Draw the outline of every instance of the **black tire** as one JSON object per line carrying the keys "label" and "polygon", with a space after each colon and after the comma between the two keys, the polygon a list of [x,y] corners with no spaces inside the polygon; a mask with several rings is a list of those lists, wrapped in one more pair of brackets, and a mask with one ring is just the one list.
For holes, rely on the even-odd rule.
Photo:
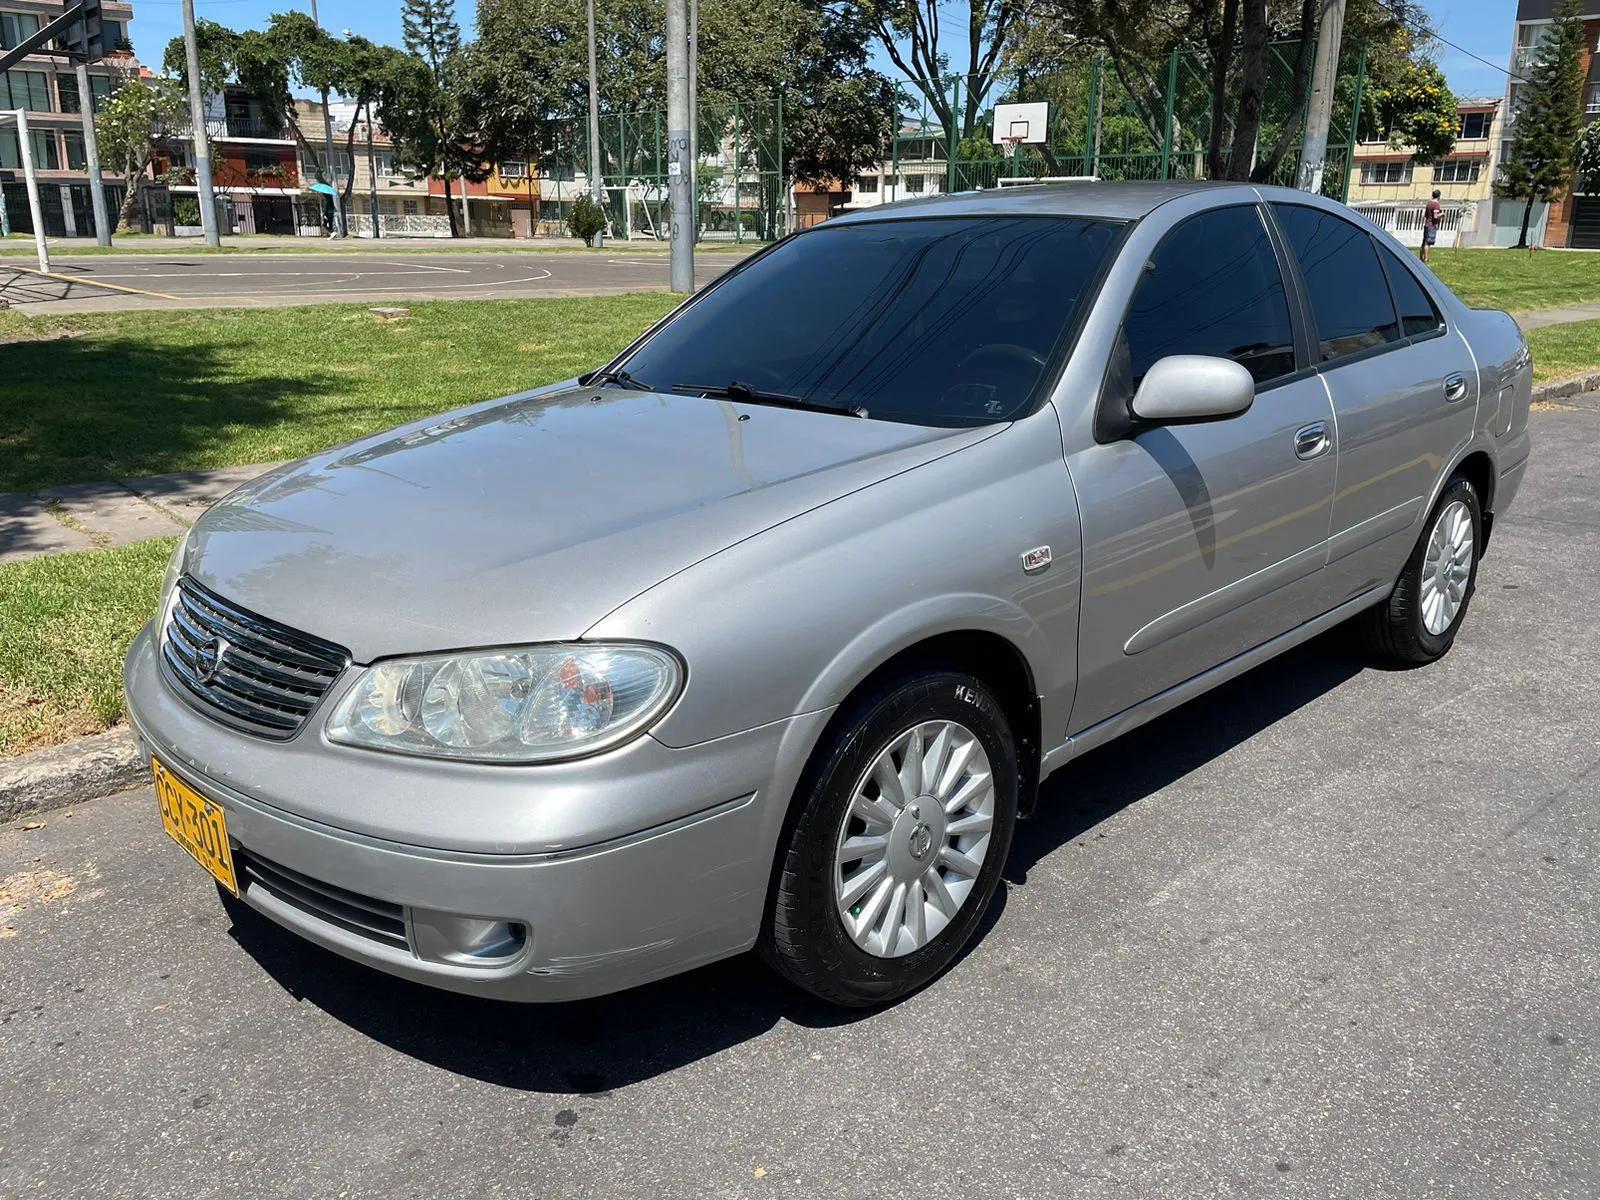
{"label": "black tire", "polygon": [[[1360,628],[1371,651],[1396,665],[1418,665],[1432,662],[1443,656],[1450,648],[1466,616],[1474,592],[1479,561],[1483,545],[1483,520],[1480,500],[1471,482],[1461,475],[1450,479],[1422,530],[1417,543],[1388,599],[1360,617]],[[1455,502],[1464,504],[1470,517],[1473,537],[1471,567],[1459,608],[1450,624],[1437,634],[1427,630],[1422,603],[1424,566],[1430,538],[1441,514]]]}
{"label": "black tire", "polygon": [[[983,682],[958,670],[929,667],[892,682],[851,703],[818,746],[802,778],[779,850],[779,858],[758,950],[767,963],[796,985],[833,1004],[867,1008],[893,1001],[929,983],[948,967],[979,927],[999,884],[1015,827],[1018,793],[1016,754],[1012,733],[998,700]],[[888,745],[917,724],[939,720],[955,721],[975,735],[987,756],[994,784],[993,823],[978,877],[948,924],[918,949],[899,957],[877,957],[858,946],[848,934],[835,902],[834,879],[836,844],[858,781]]]}

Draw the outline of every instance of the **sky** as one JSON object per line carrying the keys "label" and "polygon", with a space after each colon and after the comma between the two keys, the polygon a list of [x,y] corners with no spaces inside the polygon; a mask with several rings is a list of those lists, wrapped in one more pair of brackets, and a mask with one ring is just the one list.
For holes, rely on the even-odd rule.
{"label": "sky", "polygon": [[[1513,38],[1515,0],[1425,0],[1424,5],[1437,32],[1461,49],[1442,44],[1437,48],[1440,65],[1457,97],[1497,97],[1505,94],[1505,69]],[[376,41],[400,44],[400,0],[318,0],[322,23],[334,32],[348,29]],[[129,32],[139,58],[158,70],[165,44],[182,30],[181,0],[132,0],[135,15]],[[310,0],[196,0],[196,15],[235,28],[263,27],[269,14],[293,8],[309,11]],[[464,31],[470,36],[476,0],[458,0],[457,13]],[[1476,55],[1494,65],[1487,65],[1470,56]],[[877,65],[893,73],[886,61]]]}

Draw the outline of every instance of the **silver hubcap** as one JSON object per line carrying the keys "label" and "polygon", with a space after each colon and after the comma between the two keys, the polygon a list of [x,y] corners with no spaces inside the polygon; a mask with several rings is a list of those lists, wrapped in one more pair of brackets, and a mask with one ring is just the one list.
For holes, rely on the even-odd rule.
{"label": "silver hubcap", "polygon": [[1421,606],[1424,625],[1430,634],[1440,635],[1451,626],[1461,609],[1472,570],[1475,547],[1475,540],[1471,516],[1466,504],[1458,499],[1441,511],[1429,537],[1422,571]]}
{"label": "silver hubcap", "polygon": [[989,847],[995,800],[991,765],[977,736],[957,722],[937,721],[917,725],[894,738],[878,754],[857,784],[838,836],[834,876],[837,908],[846,930],[861,950],[887,959],[911,953],[935,938],[955,917],[974,888]]}

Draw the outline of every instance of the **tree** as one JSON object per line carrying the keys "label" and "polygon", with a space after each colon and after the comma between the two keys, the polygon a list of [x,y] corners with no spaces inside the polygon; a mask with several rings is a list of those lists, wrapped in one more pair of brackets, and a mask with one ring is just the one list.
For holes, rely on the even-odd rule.
{"label": "tree", "polygon": [[140,181],[160,142],[185,123],[186,103],[183,93],[168,81],[131,79],[121,85],[94,118],[101,157],[106,166],[124,176],[125,189],[117,220],[118,229],[127,228]]}
{"label": "tree", "polygon": [[1572,183],[1583,120],[1582,104],[1584,28],[1579,0],[1561,0],[1547,37],[1540,45],[1528,78],[1521,90],[1509,150],[1502,162],[1496,190],[1501,197],[1526,200],[1517,247],[1525,247],[1534,202],[1552,202]]}
{"label": "tree", "polygon": [[1575,188],[1580,192],[1590,194],[1600,193],[1600,121],[1588,123],[1578,141],[1575,156]]}
{"label": "tree", "polygon": [[425,173],[442,177],[445,205],[453,238],[462,235],[452,197],[452,176],[474,173],[482,177],[481,156],[468,151],[458,118],[461,112],[458,81],[462,41],[453,0],[402,0],[402,33],[405,50],[424,66],[425,74],[414,70],[397,78],[390,117],[399,127],[393,129],[407,159]]}
{"label": "tree", "polygon": [[[947,145],[969,135],[988,104],[1008,47],[1025,26],[1023,0],[965,0],[955,8],[963,14],[947,16],[942,0],[859,0],[858,8],[887,56],[925,99],[943,127]],[[959,110],[948,86],[954,73],[962,80]],[[953,39],[959,58],[952,60],[946,48]],[[959,69],[952,72],[952,61],[960,63]]]}
{"label": "tree", "polygon": [[[730,0],[700,7],[698,100],[703,115],[783,99],[785,169],[795,178],[808,182],[847,178],[881,158],[887,143],[895,106],[892,84],[868,62],[872,31],[858,7],[819,0]],[[453,86],[463,128],[472,130],[486,158],[522,157],[536,151],[547,161],[564,160],[586,171],[587,37],[584,0],[481,0],[476,40],[463,48]],[[665,108],[664,50],[659,33],[665,21],[662,0],[598,0],[596,7],[598,82],[604,115]],[[606,173],[629,173],[630,165],[615,158],[621,147],[603,137]]]}
{"label": "tree", "polygon": [[1374,89],[1374,112],[1391,145],[1412,147],[1414,162],[1430,162],[1448,155],[1454,148],[1459,121],[1456,98],[1449,88],[1441,71],[1430,59],[1406,64],[1399,80],[1389,87]]}

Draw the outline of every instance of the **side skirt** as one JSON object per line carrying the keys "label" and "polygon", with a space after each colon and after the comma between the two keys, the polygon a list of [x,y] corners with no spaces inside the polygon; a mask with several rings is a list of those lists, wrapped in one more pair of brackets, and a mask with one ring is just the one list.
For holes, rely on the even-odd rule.
{"label": "side skirt", "polygon": [[1392,590],[1393,584],[1382,584],[1371,588],[1341,605],[1278,636],[1071,736],[1042,756],[1041,780],[1082,754],[1164,714],[1274,657],[1326,631],[1384,599]]}

